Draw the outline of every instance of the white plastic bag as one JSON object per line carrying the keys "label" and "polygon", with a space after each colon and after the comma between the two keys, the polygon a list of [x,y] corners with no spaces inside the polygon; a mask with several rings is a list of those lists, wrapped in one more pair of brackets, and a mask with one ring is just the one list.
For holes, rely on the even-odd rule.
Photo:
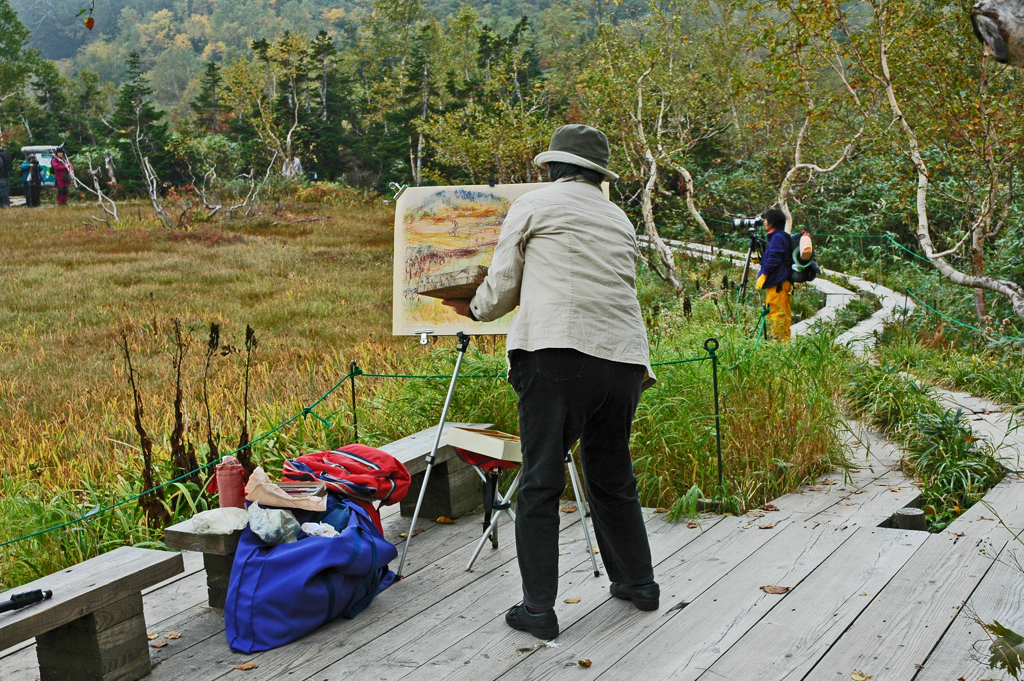
{"label": "white plastic bag", "polygon": [[248,512],[245,508],[224,507],[201,512],[192,517],[193,530],[199,534],[208,534],[227,535],[244,528],[248,522]]}
{"label": "white plastic bag", "polygon": [[248,510],[250,528],[264,543],[274,545],[284,543],[290,543],[296,541],[300,528],[298,521],[290,512],[280,509],[264,509],[257,503],[252,503]]}
{"label": "white plastic bag", "polygon": [[301,530],[310,536],[314,536],[331,538],[339,536],[339,532],[336,530],[328,523],[310,523],[301,524]]}

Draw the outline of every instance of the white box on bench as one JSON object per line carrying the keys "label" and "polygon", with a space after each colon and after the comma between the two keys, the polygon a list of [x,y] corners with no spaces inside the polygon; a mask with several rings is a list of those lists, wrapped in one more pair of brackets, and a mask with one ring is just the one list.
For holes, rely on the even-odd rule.
{"label": "white box on bench", "polygon": [[450,427],[447,432],[447,444],[495,459],[522,463],[520,437],[494,430]]}

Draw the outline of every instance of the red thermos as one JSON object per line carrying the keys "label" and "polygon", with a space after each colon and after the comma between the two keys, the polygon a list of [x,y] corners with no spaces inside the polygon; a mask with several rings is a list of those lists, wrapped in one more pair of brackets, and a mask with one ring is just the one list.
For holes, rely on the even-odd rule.
{"label": "red thermos", "polygon": [[230,507],[245,508],[245,494],[244,489],[245,485],[246,471],[236,458],[226,455],[216,467],[216,476],[220,507]]}

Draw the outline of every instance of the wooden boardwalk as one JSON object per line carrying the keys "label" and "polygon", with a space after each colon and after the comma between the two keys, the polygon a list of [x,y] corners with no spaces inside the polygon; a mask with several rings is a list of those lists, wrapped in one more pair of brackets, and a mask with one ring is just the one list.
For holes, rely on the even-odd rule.
{"label": "wooden boardwalk", "polygon": [[[152,651],[154,681],[233,679],[385,680],[464,679],[468,681],[556,679],[850,679],[855,669],[878,680],[1004,679],[977,661],[989,645],[983,633],[959,608],[968,598],[981,617],[1024,629],[1024,576],[992,558],[1009,558],[1011,536],[983,505],[969,510],[944,533],[932,535],[878,527],[897,509],[913,501],[918,491],[897,469],[897,452],[879,439],[862,433],[856,469],[772,502],[779,510],[738,517],[705,517],[694,528],[649,511],[647,520],[663,607],[647,614],[609,596],[606,577],[593,578],[577,514],[563,514],[558,613],[562,634],[548,645],[504,625],[503,612],[522,598],[511,527],[504,524],[500,550],[486,548],[471,574],[464,569],[481,529],[478,516],[462,518],[454,525],[421,524],[426,530],[413,541],[406,579],[388,589],[354,620],[337,620],[290,645],[258,655],[235,654],[226,645],[222,612],[206,606],[205,576],[199,556],[187,554],[185,574],[145,592],[145,614],[149,633],[181,632],[179,637]],[[1024,529],[1024,482],[1009,478],[989,494],[989,500],[1011,527]],[[38,675],[33,644],[0,653],[0,679],[33,681]],[[397,542],[408,521],[392,514],[386,521],[387,536]],[[764,592],[765,585],[791,587],[783,596]],[[245,672],[234,668],[249,661],[256,667]],[[592,661],[589,670],[578,666],[580,658]]]}

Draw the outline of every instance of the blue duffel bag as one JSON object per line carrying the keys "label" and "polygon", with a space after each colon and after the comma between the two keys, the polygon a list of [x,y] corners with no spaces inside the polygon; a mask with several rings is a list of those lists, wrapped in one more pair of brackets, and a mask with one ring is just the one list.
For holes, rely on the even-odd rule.
{"label": "blue duffel bag", "polygon": [[234,652],[249,653],[268,650],[294,641],[339,616],[351,619],[367,607],[373,598],[393,582],[396,576],[386,565],[397,557],[396,547],[385,539],[360,505],[332,496],[332,502],[325,514],[299,511],[294,512],[300,523],[314,521],[345,504],[349,510],[347,525],[333,538],[301,535],[297,542],[274,545],[266,545],[247,527],[243,530],[233,562],[224,612],[227,640]]}

